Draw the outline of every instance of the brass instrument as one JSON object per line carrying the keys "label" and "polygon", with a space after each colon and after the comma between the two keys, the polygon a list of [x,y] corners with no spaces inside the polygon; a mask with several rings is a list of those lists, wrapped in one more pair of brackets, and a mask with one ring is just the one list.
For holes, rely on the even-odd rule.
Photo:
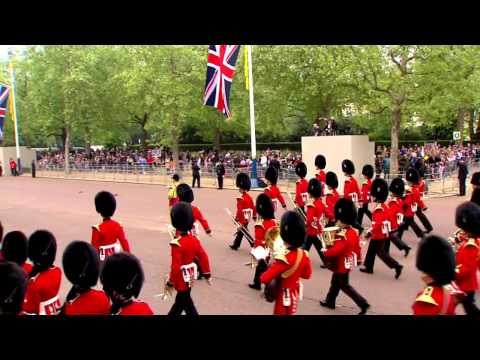
{"label": "brass instrument", "polygon": [[325,249],[334,245],[336,234],[340,231],[340,227],[336,226],[332,226],[334,227],[328,227],[324,228],[322,234],[318,236],[322,243],[322,247],[325,248]]}
{"label": "brass instrument", "polygon": [[162,293],[155,295],[155,297],[159,297],[163,300],[165,301],[173,298],[173,296],[174,288],[167,285],[169,278],[169,274],[166,274],[164,278],[164,286],[163,293]]}
{"label": "brass instrument", "polygon": [[287,251],[287,249],[283,240],[280,235],[280,229],[278,226],[274,226],[276,227],[271,228],[266,232],[265,237],[265,241],[267,248],[271,250],[270,251],[274,258],[277,255],[285,255]]}
{"label": "brass instrument", "polygon": [[287,194],[295,209],[302,217],[306,222],[306,215],[303,209],[298,206],[295,202],[290,192],[287,192]]}
{"label": "brass instrument", "polygon": [[167,224],[167,232],[169,235],[172,241],[173,240],[176,238],[176,230],[173,226],[169,224],[168,226]]}
{"label": "brass instrument", "polygon": [[225,209],[226,213],[228,214],[237,228],[237,230],[234,234],[235,237],[239,230],[240,231],[241,231],[252,248],[254,244],[254,239],[252,235],[250,234],[248,230],[243,227],[235,218],[231,212],[230,209],[226,208]]}

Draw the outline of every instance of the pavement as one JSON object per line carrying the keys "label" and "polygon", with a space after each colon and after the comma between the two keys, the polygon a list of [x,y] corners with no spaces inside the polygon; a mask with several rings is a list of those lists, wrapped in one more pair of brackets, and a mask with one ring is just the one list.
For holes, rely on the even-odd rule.
{"label": "pavement", "polygon": [[[48,229],[55,234],[58,244],[56,264],[61,266],[61,254],[68,243],[74,240],[91,241],[91,226],[99,223],[101,219],[95,211],[93,199],[97,191],[106,190],[116,194],[118,204],[114,219],[122,221],[133,252],[142,262],[146,279],[140,298],[150,304],[156,314],[166,314],[172,305],[174,300],[163,300],[155,295],[162,293],[164,277],[170,269],[170,257],[169,236],[165,230],[169,220],[166,187],[155,185],[56,179],[21,177],[1,177],[0,182],[0,219],[6,231],[21,230],[30,235],[35,229]],[[227,207],[234,211],[237,191],[225,189],[195,188],[195,204],[199,206],[211,226],[213,237],[202,235],[201,240],[209,255],[213,274],[213,285],[209,286],[205,281],[198,281],[193,289],[192,296],[200,314],[237,315],[267,315],[273,313],[273,305],[262,299],[260,292],[250,289],[247,285],[253,279],[253,269],[243,265],[250,260],[248,244],[244,241],[237,252],[229,248],[235,229],[223,208]],[[399,280],[394,280],[394,271],[388,268],[377,258],[373,276],[356,271],[351,274],[351,284],[372,304],[369,314],[376,315],[384,314],[393,315],[410,314],[412,303],[417,293],[423,286],[415,266],[415,257],[418,240],[410,230],[404,238],[413,249],[407,258],[392,245],[391,254],[405,267]],[[324,315],[356,315],[359,308],[347,297],[341,293],[337,300],[337,309],[331,310],[320,307],[319,302],[327,293],[332,272],[321,268],[318,255],[313,248],[310,254],[314,271],[312,278],[304,282],[304,299],[299,305],[297,314]],[[426,213],[433,225],[435,233],[448,237],[455,231],[454,212],[457,205],[470,198],[466,196],[429,199],[426,205],[430,208]],[[60,296],[65,297],[71,284],[63,277]],[[284,209],[278,209],[277,219],[281,217]],[[460,307],[456,313],[464,313]]]}

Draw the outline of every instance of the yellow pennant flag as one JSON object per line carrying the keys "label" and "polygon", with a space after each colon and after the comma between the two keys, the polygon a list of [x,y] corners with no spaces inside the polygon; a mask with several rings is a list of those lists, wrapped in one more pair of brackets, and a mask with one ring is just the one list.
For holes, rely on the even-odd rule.
{"label": "yellow pennant flag", "polygon": [[248,54],[247,45],[245,45],[244,48],[244,65],[245,81],[246,89],[249,90],[249,75],[248,58]]}

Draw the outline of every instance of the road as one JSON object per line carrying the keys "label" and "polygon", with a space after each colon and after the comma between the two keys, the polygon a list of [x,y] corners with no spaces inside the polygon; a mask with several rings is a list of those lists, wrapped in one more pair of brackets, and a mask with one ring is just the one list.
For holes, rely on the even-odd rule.
{"label": "road", "polygon": [[[140,298],[149,303],[156,314],[166,314],[173,303],[172,299],[164,301],[154,295],[162,291],[164,275],[169,272],[170,260],[169,236],[166,232],[166,226],[169,222],[166,187],[155,185],[52,179],[21,177],[1,177],[0,182],[0,219],[6,231],[21,230],[30,235],[35,229],[48,229],[54,233],[58,242],[56,265],[61,265],[61,254],[68,243],[74,240],[90,241],[91,226],[102,221],[95,210],[93,199],[97,191],[108,190],[117,195],[117,211],[114,218],[123,224],[133,252],[142,261],[146,279]],[[233,190],[202,189],[195,189],[195,202],[209,222],[213,232],[213,237],[202,235],[201,240],[209,255],[213,272],[213,286],[209,286],[205,281],[198,281],[193,289],[192,296],[200,314],[267,315],[272,313],[273,305],[263,300],[259,292],[251,289],[246,285],[252,280],[253,270],[243,264],[249,261],[248,244],[244,241],[239,251],[232,251],[227,245],[231,243],[234,227],[223,208],[228,207],[234,211],[237,192]],[[351,276],[351,283],[372,305],[369,314],[411,314],[411,304],[422,285],[419,275],[415,268],[416,239],[410,230],[404,240],[414,248],[407,259],[392,245],[392,256],[405,266],[401,278],[394,280],[394,271],[389,269],[377,258],[375,268],[375,274],[371,275],[355,271]],[[321,269],[318,255],[313,248],[310,254],[314,269],[313,277],[304,283],[304,301],[299,304],[298,314],[323,315],[355,315],[358,311],[356,305],[342,293],[337,300],[337,310],[331,310],[320,307],[319,300],[324,298],[328,290],[331,274],[327,269]],[[427,213],[434,227],[434,232],[447,237],[455,231],[454,218],[455,207],[467,198],[449,197],[427,200],[428,209]],[[62,281],[61,293],[64,298],[70,286],[65,277]],[[277,217],[281,217],[281,208]]]}

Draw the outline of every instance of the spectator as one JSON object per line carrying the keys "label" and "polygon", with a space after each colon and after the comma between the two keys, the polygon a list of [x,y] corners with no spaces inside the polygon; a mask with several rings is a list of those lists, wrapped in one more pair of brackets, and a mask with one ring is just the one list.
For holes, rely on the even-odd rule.
{"label": "spectator", "polygon": [[458,170],[459,188],[459,196],[465,196],[466,184],[466,179],[468,174],[468,170],[464,160],[460,159],[458,166]]}
{"label": "spectator", "polygon": [[9,164],[12,176],[18,176],[17,167],[16,161],[11,158],[9,160]]}
{"label": "spectator", "polygon": [[218,182],[218,188],[219,190],[223,189],[223,178],[225,174],[225,168],[223,163],[223,159],[222,158],[218,164],[217,162],[216,170]]}
{"label": "spectator", "polygon": [[195,160],[192,160],[192,178],[193,176],[192,188],[196,187],[195,186],[195,183],[197,183],[199,189],[200,187],[200,168],[198,164]]}

